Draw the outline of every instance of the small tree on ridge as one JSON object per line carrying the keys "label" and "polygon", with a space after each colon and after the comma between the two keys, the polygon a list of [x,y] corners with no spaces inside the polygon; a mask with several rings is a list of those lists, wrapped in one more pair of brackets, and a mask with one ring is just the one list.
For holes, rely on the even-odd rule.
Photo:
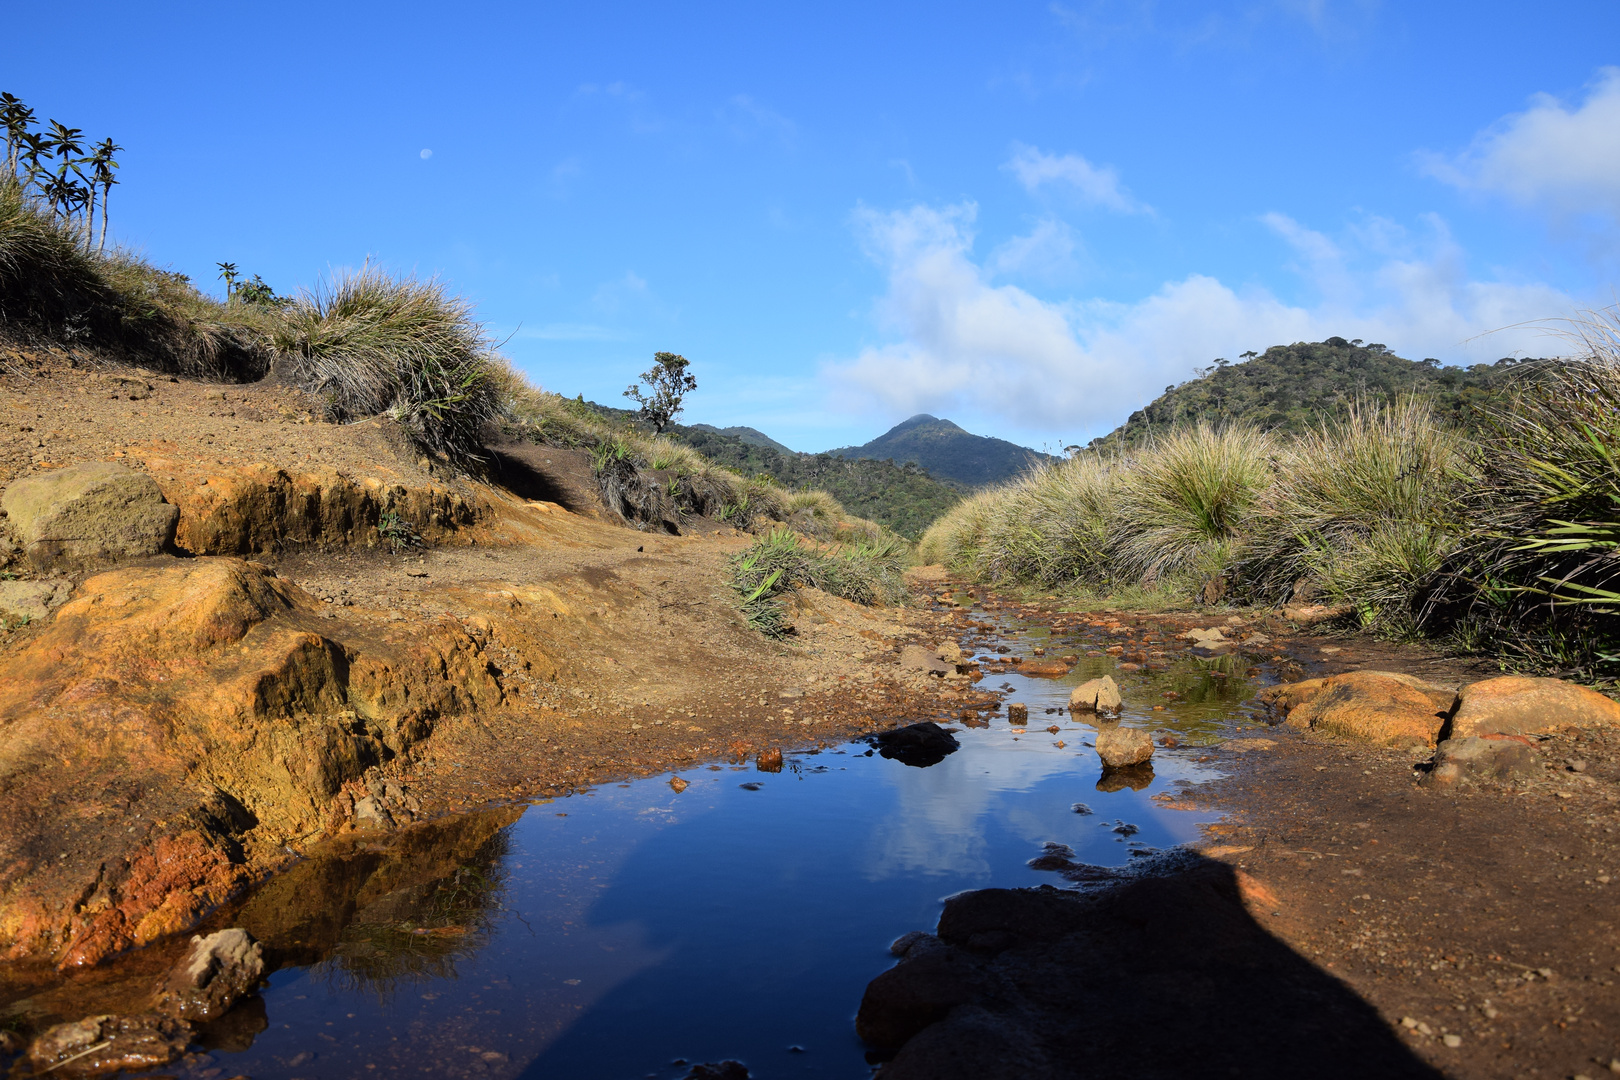
{"label": "small tree on ridge", "polygon": [[[688,372],[689,361],[682,356],[668,352],[656,352],[654,356],[654,366],[640,376],[641,385],[632,384],[623,394],[639,403],[637,419],[652,426],[656,434],[661,434],[682,410],[683,396],[697,388],[696,378]],[[648,389],[644,393],[642,384]]]}

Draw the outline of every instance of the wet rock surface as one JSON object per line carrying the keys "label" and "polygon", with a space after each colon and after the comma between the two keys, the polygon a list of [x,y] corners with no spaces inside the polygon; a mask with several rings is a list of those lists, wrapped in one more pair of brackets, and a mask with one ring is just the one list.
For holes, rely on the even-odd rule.
{"label": "wet rock surface", "polygon": [[1118,685],[1110,675],[1083,682],[1070,693],[1069,710],[1077,712],[1089,712],[1106,717],[1117,716],[1124,701]]}
{"label": "wet rock surface", "polygon": [[1261,696],[1289,726],[1339,736],[1356,738],[1387,746],[1433,746],[1457,701],[1456,691],[1404,673],[1361,670],[1271,688]]}
{"label": "wet rock surface", "polygon": [[103,1015],[54,1026],[41,1034],[29,1047],[28,1060],[35,1074],[90,1077],[159,1067],[178,1059],[189,1044],[191,1033],[190,1025],[171,1016],[153,1013],[128,1016]]}
{"label": "wet rock surface", "polygon": [[233,928],[194,938],[189,952],[160,985],[153,999],[154,1011],[192,1022],[208,1021],[224,1015],[238,999],[254,990],[265,973],[265,965],[261,947],[251,934],[240,928]]}

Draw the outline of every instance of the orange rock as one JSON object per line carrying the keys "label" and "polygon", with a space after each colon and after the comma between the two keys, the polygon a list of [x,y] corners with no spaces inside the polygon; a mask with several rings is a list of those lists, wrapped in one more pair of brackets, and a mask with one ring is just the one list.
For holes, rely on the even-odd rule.
{"label": "orange rock", "polygon": [[774,773],[780,772],[784,765],[783,755],[780,747],[761,750],[756,757],[756,767],[758,771]]}
{"label": "orange rock", "polygon": [[1460,691],[1458,706],[1441,737],[1452,738],[1498,734],[1528,734],[1549,733],[1565,728],[1608,728],[1620,726],[1620,703],[1586,687],[1552,678],[1505,676],[1469,684]]}
{"label": "orange rock", "polygon": [[1018,667],[1019,673],[1027,676],[1048,677],[1060,677],[1067,674],[1071,669],[1071,665],[1060,660],[1041,660],[1039,661],[1026,661]]}
{"label": "orange rock", "polygon": [[1375,671],[1353,671],[1330,677],[1271,688],[1260,696],[1293,727],[1364,740],[1390,746],[1434,745],[1456,701],[1455,693],[1406,674]]}

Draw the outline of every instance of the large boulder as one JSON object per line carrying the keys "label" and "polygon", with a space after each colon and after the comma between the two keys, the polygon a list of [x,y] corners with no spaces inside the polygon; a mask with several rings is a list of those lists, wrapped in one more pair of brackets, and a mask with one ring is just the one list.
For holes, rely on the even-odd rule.
{"label": "large boulder", "polygon": [[189,1021],[206,1021],[224,1014],[236,1001],[256,987],[265,970],[261,947],[251,934],[240,928],[230,928],[204,937],[195,936],[188,954],[165,978],[156,991],[153,1004],[157,1012]]}
{"label": "large boulder", "polygon": [[1456,702],[1456,692],[1403,673],[1372,671],[1353,671],[1330,677],[1270,688],[1260,697],[1292,727],[1363,740],[1394,747],[1434,746]]}
{"label": "large boulder", "polygon": [[113,462],[91,462],[38,474],[13,482],[0,497],[0,503],[29,558],[36,566],[64,565],[86,566],[161,553],[173,540],[180,509],[166,502],[158,483],[149,476]]}
{"label": "large boulder", "polygon": [[1122,695],[1116,682],[1108,675],[1086,681],[1071,692],[1068,708],[1075,712],[1091,712],[1105,716],[1117,716],[1123,704]]}
{"label": "large boulder", "polygon": [[1095,739],[1095,748],[1105,768],[1114,769],[1140,765],[1150,760],[1154,749],[1152,737],[1144,730],[1120,727],[1101,729]]}
{"label": "large boulder", "polygon": [[1553,678],[1506,676],[1469,684],[1460,691],[1458,704],[1442,736],[1452,739],[1494,734],[1542,734],[1569,728],[1620,728],[1620,703],[1588,688]]}

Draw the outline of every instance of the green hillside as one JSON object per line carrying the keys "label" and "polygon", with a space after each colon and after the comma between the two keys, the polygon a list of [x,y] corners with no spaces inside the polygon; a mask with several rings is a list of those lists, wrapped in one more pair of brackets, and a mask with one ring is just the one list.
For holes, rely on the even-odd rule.
{"label": "green hillside", "polygon": [[1001,439],[973,435],[950,421],[922,413],[897,425],[881,436],[862,446],[839,448],[829,453],[846,458],[888,459],[916,464],[934,476],[968,486],[978,486],[997,483],[1014,478],[1049,456]]}
{"label": "green hillside", "polygon": [[[811,454],[796,452],[752,428],[672,424],[664,434],[693,448],[718,464],[750,476],[763,474],[790,490],[820,489],[833,495],[849,513],[875,521],[909,539],[917,539],[928,526],[963,497],[957,485],[937,479],[918,466],[881,460],[839,458],[829,453]],[[635,415],[633,411],[584,402],[592,410],[621,422],[630,422]]]}
{"label": "green hillside", "polygon": [[734,437],[747,444],[760,447],[767,447],[785,454],[795,454],[795,451],[754,428],[743,426],[736,426],[721,428],[706,424],[690,425],[691,430]]}
{"label": "green hillside", "polygon": [[1239,363],[1217,362],[1194,379],[1171,388],[1108,435],[1091,441],[1092,449],[1134,444],[1154,433],[1188,422],[1245,420],[1267,430],[1299,432],[1343,411],[1358,401],[1387,401],[1415,393],[1430,400],[1438,415],[1466,427],[1478,404],[1491,395],[1520,361],[1510,358],[1465,368],[1441,366],[1437,360],[1411,361],[1398,356],[1380,344],[1363,344],[1335,337],[1322,342],[1274,346]]}

